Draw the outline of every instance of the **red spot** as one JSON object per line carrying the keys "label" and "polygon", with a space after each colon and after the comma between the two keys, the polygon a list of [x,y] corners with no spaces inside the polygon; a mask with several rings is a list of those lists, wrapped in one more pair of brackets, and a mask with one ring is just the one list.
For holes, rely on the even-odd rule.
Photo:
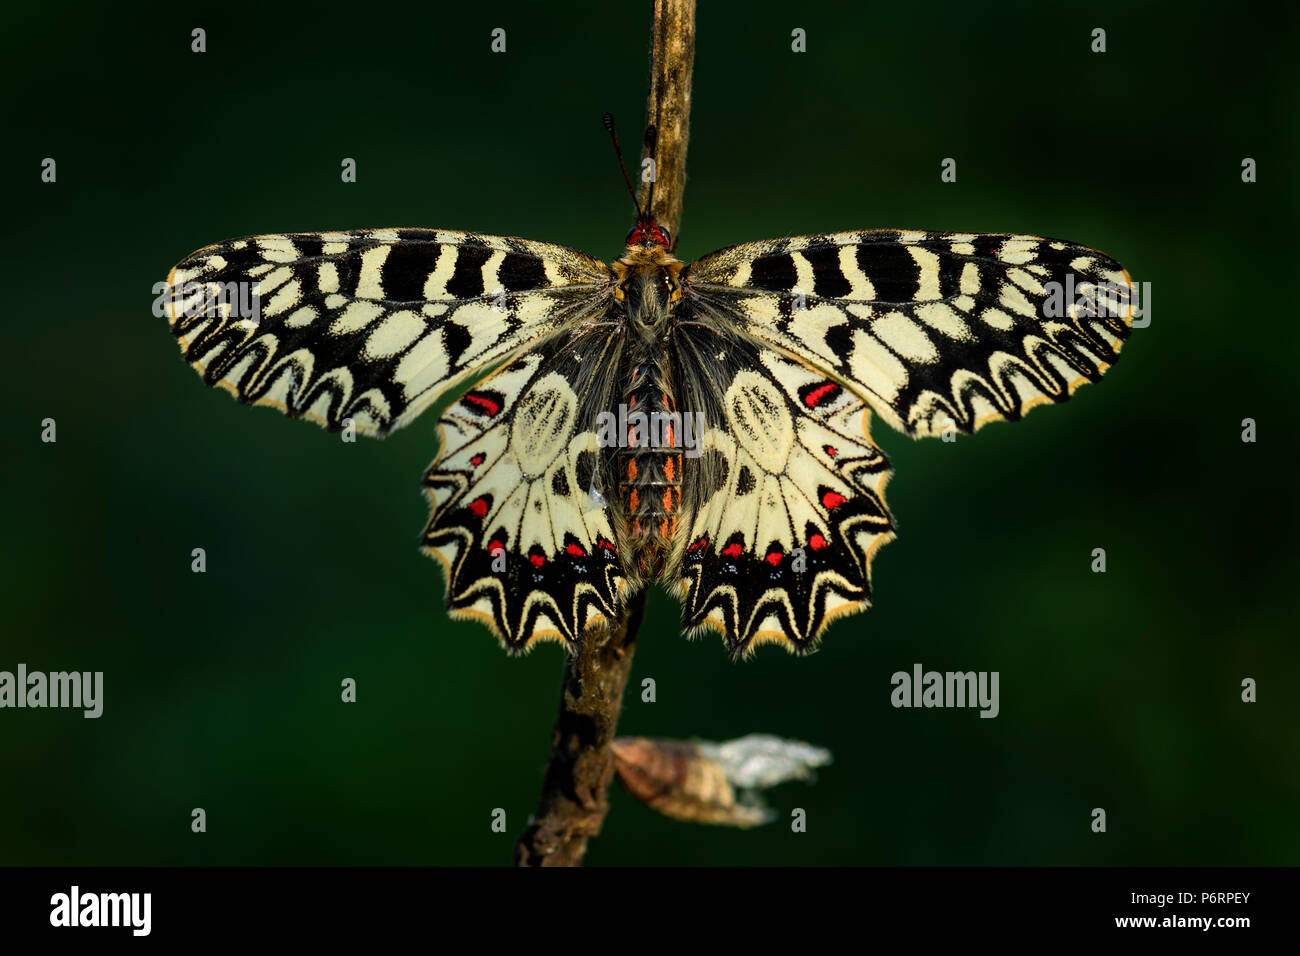
{"label": "red spot", "polygon": [[574,557],[585,557],[587,552],[579,545],[575,543],[571,543],[566,546],[566,553]]}
{"label": "red spot", "polygon": [[469,507],[472,513],[481,518],[486,515],[488,508],[488,504],[486,498],[479,498],[472,502]]}
{"label": "red spot", "polygon": [[820,534],[815,534],[808,540],[812,550],[819,551],[827,547],[828,543],[824,537]]}
{"label": "red spot", "polygon": [[490,554],[494,556],[504,550],[504,544],[500,541],[494,538],[489,544],[488,550]]}
{"label": "red spot", "polygon": [[822,503],[828,510],[832,510],[844,503],[847,499],[838,493],[833,491],[827,491],[822,498]]}
{"label": "red spot", "polygon": [[775,567],[780,564],[783,557],[782,552],[778,551],[768,553],[765,559],[771,566]]}
{"label": "red spot", "polygon": [[529,554],[529,561],[537,568],[541,568],[544,564],[546,560],[545,556],[540,554]]}
{"label": "red spot", "polygon": [[473,467],[476,467],[483,463],[485,456],[481,453],[480,453],[473,456],[470,462]]}
{"label": "red spot", "polygon": [[838,453],[837,449],[830,445],[824,447],[826,452],[830,457],[836,457]]}
{"label": "red spot", "polygon": [[690,553],[695,553],[704,548],[708,542],[707,537],[702,537],[693,543],[688,549]]}
{"label": "red spot", "polygon": [[615,553],[615,549],[613,543],[602,537],[597,540],[597,546],[608,553],[611,554]]}
{"label": "red spot", "polygon": [[840,391],[840,387],[836,384],[832,382],[828,382],[807,393],[804,397],[805,404],[811,407],[817,407],[829,395],[832,397]]}
{"label": "red spot", "polygon": [[732,558],[738,558],[743,552],[743,547],[738,543],[732,543],[725,548],[722,553],[725,556]]}
{"label": "red spot", "polygon": [[475,393],[469,393],[464,396],[463,401],[471,404],[480,408],[489,416],[494,416],[498,414],[500,410],[500,404],[487,396]]}

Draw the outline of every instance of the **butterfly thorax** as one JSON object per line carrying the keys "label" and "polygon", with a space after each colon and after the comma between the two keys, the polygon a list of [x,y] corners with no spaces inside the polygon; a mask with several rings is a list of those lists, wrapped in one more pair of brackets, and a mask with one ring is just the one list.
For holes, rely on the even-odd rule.
{"label": "butterfly thorax", "polygon": [[620,534],[626,565],[644,580],[661,577],[677,530],[683,475],[682,428],[668,346],[673,330],[673,309],[681,295],[676,276],[682,266],[661,246],[634,246],[614,265],[618,281],[615,294],[623,343],[619,393],[622,407],[616,410],[621,434],[615,470],[619,480]]}

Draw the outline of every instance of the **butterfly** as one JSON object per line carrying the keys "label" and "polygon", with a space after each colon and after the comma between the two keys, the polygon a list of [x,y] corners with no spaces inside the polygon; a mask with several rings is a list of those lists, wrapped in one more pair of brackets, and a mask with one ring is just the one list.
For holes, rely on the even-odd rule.
{"label": "butterfly", "polygon": [[620,257],[608,264],[563,245],[474,233],[404,228],[254,236],[205,246],[172,269],[163,298],[172,333],[206,384],[328,428],[381,436],[410,423],[453,387],[469,386],[439,419],[440,452],[422,481],[432,511],[420,547],[444,565],[448,613],[483,622],[512,653],[549,638],[575,648],[589,629],[606,624],[651,581],[663,582],[682,601],[684,632],[716,628],[734,657],[770,641],[796,652],[811,651],[830,622],[870,604],[872,559],[896,531],[883,494],[891,466],[870,435],[871,414],[914,438],[973,432],[992,421],[1018,419],[1037,405],[1061,402],[1113,365],[1132,324],[1130,275],[1109,256],[1072,242],[1022,235],[870,229],[737,244],[685,264],[674,257],[669,232],[640,211]]}

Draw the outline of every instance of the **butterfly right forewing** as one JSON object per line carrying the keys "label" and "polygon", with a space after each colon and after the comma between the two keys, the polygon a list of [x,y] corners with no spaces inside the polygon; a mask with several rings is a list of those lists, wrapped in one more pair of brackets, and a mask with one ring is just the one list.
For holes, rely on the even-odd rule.
{"label": "butterfly right forewing", "polygon": [[780,239],[734,246],[701,258],[686,270],[684,281],[695,297],[720,313],[729,314],[743,331],[825,371],[866,399],[890,425],[917,437],[938,435],[948,428],[969,433],[994,420],[1016,420],[1038,404],[1064,401],[1082,384],[1098,380],[1116,360],[1132,322],[1131,281],[1121,266],[1106,255],[1071,242],[1023,235],[874,230]]}

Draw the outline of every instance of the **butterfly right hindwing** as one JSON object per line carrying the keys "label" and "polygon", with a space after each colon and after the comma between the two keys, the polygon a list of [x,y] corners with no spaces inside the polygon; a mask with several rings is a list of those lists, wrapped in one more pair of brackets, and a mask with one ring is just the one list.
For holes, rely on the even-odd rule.
{"label": "butterfly right hindwing", "polygon": [[789,649],[807,653],[833,618],[863,609],[870,601],[870,565],[877,550],[893,538],[894,526],[883,497],[891,466],[867,434],[870,414],[862,401],[823,373],[739,336],[705,337],[688,325],[682,330],[678,353],[684,399],[691,407],[713,406],[692,475],[691,493],[683,495],[689,530],[680,557],[684,629],[710,627],[720,631],[732,655],[743,655],[765,641],[784,642]]}

